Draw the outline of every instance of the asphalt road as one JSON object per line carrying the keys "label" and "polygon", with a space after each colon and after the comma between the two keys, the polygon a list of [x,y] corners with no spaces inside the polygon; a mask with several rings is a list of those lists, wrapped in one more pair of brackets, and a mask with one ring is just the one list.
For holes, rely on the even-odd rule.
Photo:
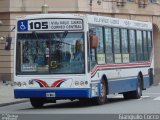
{"label": "asphalt road", "polygon": [[152,86],[152,87],[144,91],[143,90],[143,95],[140,99],[136,99],[124,100],[122,95],[117,94],[115,95],[109,95],[108,97],[108,101],[106,104],[98,106],[94,105],[86,105],[78,101],[62,100],[52,104],[47,104],[43,107],[45,108],[37,109],[32,108],[32,107],[29,102],[28,102],[17,104],[1,107],[0,108],[0,113],[4,113],[21,114],[128,114],[132,113],[137,114],[149,114],[147,113],[154,114],[160,114],[160,86]]}

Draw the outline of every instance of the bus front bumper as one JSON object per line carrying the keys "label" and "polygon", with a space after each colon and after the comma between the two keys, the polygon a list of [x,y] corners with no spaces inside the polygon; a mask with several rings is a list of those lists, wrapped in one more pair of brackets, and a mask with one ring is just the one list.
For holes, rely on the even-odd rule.
{"label": "bus front bumper", "polygon": [[[74,88],[70,89],[14,89],[14,97],[17,98],[45,98],[50,97],[58,99],[73,98],[90,98],[91,96],[91,90],[88,88]],[[52,96],[47,96],[50,95]]]}

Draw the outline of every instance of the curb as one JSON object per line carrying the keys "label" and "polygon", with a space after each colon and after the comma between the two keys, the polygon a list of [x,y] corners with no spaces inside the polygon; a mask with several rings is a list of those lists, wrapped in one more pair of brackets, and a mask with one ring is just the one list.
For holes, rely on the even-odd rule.
{"label": "curb", "polygon": [[10,105],[22,103],[27,102],[29,102],[29,100],[20,100],[22,101],[17,101],[5,103],[0,103],[0,107],[9,106]]}

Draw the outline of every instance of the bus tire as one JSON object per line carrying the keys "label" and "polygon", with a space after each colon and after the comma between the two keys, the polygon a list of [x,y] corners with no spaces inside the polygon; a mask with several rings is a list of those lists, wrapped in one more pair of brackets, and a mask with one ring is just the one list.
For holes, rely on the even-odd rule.
{"label": "bus tire", "polygon": [[34,98],[30,98],[30,102],[33,107],[36,108],[42,108],[44,103],[44,101],[40,99]]}
{"label": "bus tire", "polygon": [[93,99],[95,104],[97,105],[101,105],[106,103],[107,99],[106,93],[107,95],[106,88],[107,87],[104,79],[102,79],[101,82],[100,86],[101,86],[100,96]]}
{"label": "bus tire", "polygon": [[138,77],[137,80],[138,78],[137,82],[137,86],[136,90],[132,92],[132,95],[134,99],[138,99],[141,98],[142,94],[142,79],[139,75]]}
{"label": "bus tire", "polygon": [[142,94],[142,79],[139,75],[137,78],[138,80],[137,81],[136,90],[134,91],[127,92],[123,93],[124,99],[137,99],[141,98]]}

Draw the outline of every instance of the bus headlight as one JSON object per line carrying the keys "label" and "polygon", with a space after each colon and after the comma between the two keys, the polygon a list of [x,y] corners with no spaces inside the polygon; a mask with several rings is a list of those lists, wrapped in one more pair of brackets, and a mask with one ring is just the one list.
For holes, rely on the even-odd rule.
{"label": "bus headlight", "polygon": [[22,86],[21,82],[19,82],[17,83],[18,87],[21,87]]}
{"label": "bus headlight", "polygon": [[74,85],[75,83],[75,86],[83,86],[88,85],[88,81],[75,81]]}
{"label": "bus headlight", "polygon": [[84,86],[84,81],[80,81],[80,85],[83,86]]}
{"label": "bus headlight", "polygon": [[88,81],[85,81],[85,85],[88,85]]}
{"label": "bus headlight", "polygon": [[13,82],[15,83],[13,84],[14,86],[18,86],[17,82]]}
{"label": "bus headlight", "polygon": [[79,85],[79,81],[75,81],[75,86],[78,86]]}
{"label": "bus headlight", "polygon": [[22,86],[27,86],[26,82],[24,82],[23,81]]}

